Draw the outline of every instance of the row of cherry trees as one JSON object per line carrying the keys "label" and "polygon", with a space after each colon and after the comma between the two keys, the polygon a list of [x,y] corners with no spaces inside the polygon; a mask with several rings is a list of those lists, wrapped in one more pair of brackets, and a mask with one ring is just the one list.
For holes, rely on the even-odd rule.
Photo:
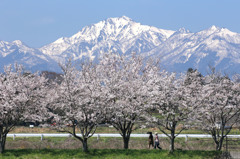
{"label": "row of cherry trees", "polygon": [[[122,136],[125,150],[127,149],[132,131],[142,126],[148,126],[158,127],[160,131],[168,136],[170,140],[170,151],[174,151],[174,143],[175,139],[182,131],[191,127],[203,130],[212,135],[212,137],[216,145],[216,150],[221,150],[223,141],[232,128],[240,119],[240,85],[226,77],[214,72],[204,77],[196,70],[189,69],[187,73],[182,75],[178,75],[160,70],[159,62],[153,59],[145,60],[141,57],[136,55],[128,56],[113,54],[105,54],[98,63],[84,62],[80,65],[74,66],[70,59],[66,64],[61,65],[63,74],[58,81],[50,80],[46,78],[46,74],[36,74],[24,73],[22,67],[17,65],[13,68],[9,66],[5,68],[5,73],[0,74],[0,154],[4,151],[7,133],[21,121],[38,121],[43,122],[52,117],[56,123],[55,128],[60,131],[69,133],[82,142],[83,151],[88,151],[88,146],[87,141],[95,132],[99,124],[107,123],[112,125]],[[81,136],[77,136],[77,132],[81,132]]]}

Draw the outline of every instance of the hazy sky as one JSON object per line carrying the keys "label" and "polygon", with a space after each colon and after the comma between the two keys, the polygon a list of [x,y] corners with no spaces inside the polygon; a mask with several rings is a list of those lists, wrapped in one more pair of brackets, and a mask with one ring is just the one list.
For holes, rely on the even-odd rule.
{"label": "hazy sky", "polygon": [[142,24],[154,26],[163,29],[177,30],[182,27],[194,32],[209,28],[210,26],[215,25],[221,27],[225,27],[232,31],[240,33],[240,0],[0,0],[0,40],[9,41],[20,40],[32,47],[39,47],[52,42],[61,37],[69,37],[81,30],[85,26],[104,20],[111,17],[120,17],[124,15],[129,17],[135,21]]}

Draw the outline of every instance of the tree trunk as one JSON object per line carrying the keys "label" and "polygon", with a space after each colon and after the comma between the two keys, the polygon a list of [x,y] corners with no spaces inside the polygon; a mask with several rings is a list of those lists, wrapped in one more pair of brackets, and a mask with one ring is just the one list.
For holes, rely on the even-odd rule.
{"label": "tree trunk", "polygon": [[174,152],[174,148],[175,150],[174,146],[175,136],[171,136],[170,141],[170,153]]}
{"label": "tree trunk", "polygon": [[83,150],[84,152],[88,152],[88,149],[87,138],[85,138],[82,140]]}
{"label": "tree trunk", "polygon": [[216,149],[217,151],[221,151],[223,143],[224,137],[221,137],[219,141],[220,142],[215,142],[216,144]]}
{"label": "tree trunk", "polygon": [[3,153],[5,149],[6,136],[8,136],[4,134],[0,134],[0,153]]}
{"label": "tree trunk", "polygon": [[124,147],[124,149],[128,149],[129,141],[130,138],[128,137],[123,137]]}
{"label": "tree trunk", "polygon": [[171,130],[170,143],[170,153],[173,153],[174,151],[174,147],[175,137],[175,133],[176,125],[174,122]]}
{"label": "tree trunk", "polygon": [[0,154],[4,152],[4,149],[1,142],[0,144]]}

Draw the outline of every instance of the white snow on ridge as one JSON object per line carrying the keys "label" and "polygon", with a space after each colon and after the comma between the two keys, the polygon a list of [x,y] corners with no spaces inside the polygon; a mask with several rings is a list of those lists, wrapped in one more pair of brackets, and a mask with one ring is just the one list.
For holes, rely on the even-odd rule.
{"label": "white snow on ridge", "polygon": [[[80,54],[79,51],[84,52],[84,47],[86,50],[86,45],[90,44],[95,46],[91,51],[94,52],[100,47],[95,47],[105,44],[104,48],[107,47],[107,41],[112,41],[114,45],[118,45],[120,49],[125,52],[135,44],[138,39],[142,39],[151,43],[156,46],[163,42],[175,32],[175,31],[159,29],[158,28],[140,24],[135,22],[131,19],[125,16],[117,18],[111,18],[101,21],[98,23],[85,27],[80,31],[71,37],[67,38],[61,38],[52,43],[41,48],[40,49],[44,54],[52,56],[53,59],[55,55],[56,56],[61,56],[64,52],[68,52],[69,49],[74,53]],[[149,48],[154,47],[152,46],[148,46]],[[115,50],[118,51],[120,50]]]}
{"label": "white snow on ridge", "polygon": [[125,16],[122,17],[110,18],[85,27],[77,33],[70,37],[62,37],[53,42],[38,49],[30,48],[18,40],[11,42],[0,41],[0,62],[4,61],[4,59],[12,59],[21,61],[30,60],[24,62],[31,67],[31,65],[38,66],[37,60],[44,62],[53,63],[64,62],[67,58],[71,57],[75,60],[81,60],[87,58],[92,60],[104,53],[112,52],[116,52],[129,55],[132,51],[142,55],[147,58],[150,57],[161,58],[161,62],[165,69],[178,72],[185,71],[190,67],[196,68],[204,72],[210,63],[217,68],[222,68],[235,71],[240,73],[239,66],[240,68],[240,34],[231,31],[226,28],[220,28],[214,25],[207,29],[194,33],[193,33],[181,27],[178,31],[160,29],[152,26],[142,25]]}

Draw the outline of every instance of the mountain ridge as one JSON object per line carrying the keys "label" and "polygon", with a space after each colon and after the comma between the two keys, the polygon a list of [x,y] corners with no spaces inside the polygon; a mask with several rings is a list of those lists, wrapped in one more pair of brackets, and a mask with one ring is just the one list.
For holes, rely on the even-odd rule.
{"label": "mountain ridge", "polygon": [[[152,26],[142,25],[125,16],[114,18],[109,18],[100,22],[83,27],[80,31],[70,37],[64,37],[60,38],[55,41],[40,48],[32,48],[18,40],[11,42],[0,41],[0,67],[2,68],[4,64],[9,64],[15,62],[19,62],[25,65],[29,70],[33,67],[40,70],[48,69],[50,71],[54,71],[59,70],[58,63],[63,63],[66,59],[70,57],[74,60],[83,60],[87,58],[93,60],[101,56],[102,53],[108,53],[109,51],[129,55],[133,52],[140,54],[147,58],[149,57],[160,58],[162,63],[163,68],[169,71],[182,72],[186,71],[190,67],[199,70],[201,73],[206,74],[208,65],[212,66],[223,72],[240,73],[239,67],[240,65],[240,34],[231,31],[226,28],[221,28],[214,25],[206,29],[193,33],[183,27],[176,31],[161,29]],[[34,59],[31,63],[31,59]],[[43,68],[42,66],[47,66]]]}
{"label": "mountain ridge", "polygon": [[[163,41],[169,37],[174,31],[163,30],[158,28],[140,24],[125,16],[118,18],[108,18],[108,19],[85,27],[80,31],[72,36],[68,38],[61,38],[47,45],[43,46],[40,50],[42,52],[55,58],[54,56],[57,55],[56,59],[59,59],[59,56],[66,56],[66,54],[74,53],[74,59],[81,58],[83,57],[85,52],[88,52],[88,56],[90,53],[90,58],[94,58],[94,54],[98,54],[100,52],[106,52],[110,50],[121,53],[129,53],[137,50],[137,47],[131,48],[134,45],[141,47],[139,43],[143,43],[144,42],[149,44],[145,50],[149,50],[158,45]],[[152,37],[150,42],[148,36]],[[96,49],[97,44],[98,48]]]}

